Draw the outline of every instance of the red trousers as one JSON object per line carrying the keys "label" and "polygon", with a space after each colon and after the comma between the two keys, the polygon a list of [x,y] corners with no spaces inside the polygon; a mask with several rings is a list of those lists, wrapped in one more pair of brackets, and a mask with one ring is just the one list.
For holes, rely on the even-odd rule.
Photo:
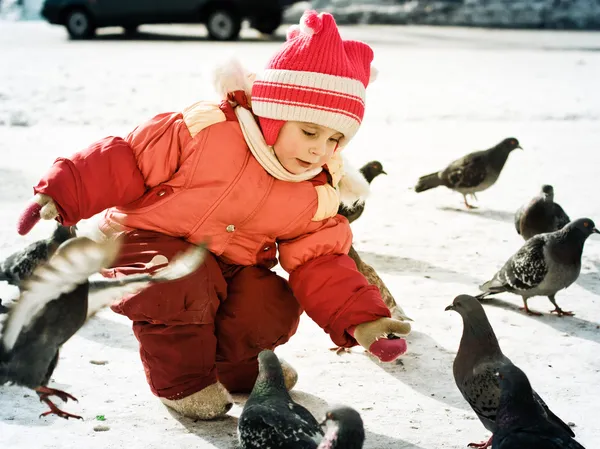
{"label": "red trousers", "polygon": [[[258,372],[257,356],[261,350],[274,348],[286,342],[296,331],[302,310],[288,286],[288,282],[265,267],[227,265],[209,253],[206,260],[198,270],[182,279],[152,286],[138,294],[124,298],[111,307],[114,311],[130,318],[133,322],[133,330],[140,345],[140,355],[151,390],[157,396],[172,399],[188,396],[219,380],[231,392],[249,392],[252,388]],[[176,254],[188,249],[191,244],[181,239],[147,231],[133,231],[126,234],[119,258],[105,276],[117,276],[154,271],[164,265],[165,257],[170,261]]]}

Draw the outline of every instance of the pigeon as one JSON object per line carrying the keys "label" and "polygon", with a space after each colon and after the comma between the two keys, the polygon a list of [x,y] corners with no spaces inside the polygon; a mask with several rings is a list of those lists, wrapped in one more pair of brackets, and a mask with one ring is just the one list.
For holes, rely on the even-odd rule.
{"label": "pigeon", "polygon": [[[501,367],[514,366],[510,360],[503,354],[499,345],[497,339],[481,303],[474,297],[466,295],[459,295],[454,299],[453,303],[445,308],[446,311],[453,310],[460,314],[463,320],[463,332],[458,351],[453,364],[453,374],[458,389],[477,415],[486,429],[495,434],[498,407],[500,399],[500,388],[496,374]],[[544,416],[546,420],[573,436],[571,428],[552,412],[538,394],[534,392],[531,400],[536,403],[540,416]],[[469,446],[481,449],[488,448],[493,441],[491,436],[487,442],[469,444]]]}
{"label": "pigeon", "polygon": [[135,294],[153,283],[172,280],[187,275],[201,265],[205,252],[204,246],[196,247],[173,260],[169,265],[153,274],[130,275],[115,279],[94,280],[89,277],[111,263],[117,257],[119,242],[112,240],[98,243],[84,237],[78,237],[65,241],[50,260],[36,267],[30,277],[21,283],[21,292],[19,298],[9,309],[0,332],[0,385],[11,383],[35,390],[40,398],[50,409],[39,417],[54,414],[64,419],[82,417],[62,411],[49,398],[55,395],[64,401],[76,399],[68,393],[47,386],[58,361],[60,348],[85,323],[89,296],[102,295],[105,301],[114,301],[127,294]]}
{"label": "pigeon", "polygon": [[496,419],[496,430],[492,442],[494,449],[519,449],[524,448],[547,449],[586,449],[573,439],[571,434],[549,422],[544,415],[540,413],[538,406],[533,398],[531,385],[525,373],[514,365],[508,365],[500,368],[497,373],[501,389],[500,399]]}
{"label": "pigeon", "polygon": [[554,188],[550,185],[543,185],[540,194],[527,204],[518,209],[515,215],[515,226],[517,233],[527,240],[536,235],[542,233],[553,232],[561,229],[568,224],[571,220],[559,204],[554,202]]}
{"label": "pigeon", "polygon": [[541,315],[541,313],[533,311],[528,308],[527,301],[530,297],[539,296],[547,296],[555,307],[551,312],[556,313],[560,316],[573,315],[573,312],[562,310],[556,303],[555,296],[558,291],[568,287],[577,280],[581,269],[581,257],[585,241],[593,233],[600,234],[593,221],[588,218],[582,218],[571,222],[560,230],[549,233],[539,234],[529,239],[505,264],[494,276],[491,280],[480,286],[481,294],[476,297],[482,299],[490,295],[505,292],[521,295],[524,305],[522,310],[531,315]]}
{"label": "pigeon", "polygon": [[495,146],[487,150],[474,152],[452,162],[441,171],[422,176],[415,187],[417,193],[425,191],[442,185],[463,195],[465,206],[470,209],[475,208],[467,202],[467,194],[471,195],[476,199],[475,194],[491,187],[497,180],[505,164],[510,153],[517,148],[522,148],[516,138],[507,138]]}
{"label": "pigeon", "polygon": [[[39,264],[48,260],[54,253],[61,243],[76,236],[76,226],[72,226],[68,227],[58,224],[52,235],[48,238],[37,241],[30,244],[23,249],[16,252],[8,256],[4,261],[0,262],[0,281],[5,281],[14,286],[19,286],[22,281],[31,275],[33,271]],[[6,307],[2,305],[2,301],[0,298],[0,313],[6,311]]]}
{"label": "pigeon", "polygon": [[362,449],[365,439],[365,434],[363,422],[359,413],[351,407],[343,406],[331,408],[326,412],[325,420],[321,424],[321,426],[327,426],[324,437],[317,449]]}
{"label": "pigeon", "polygon": [[68,227],[58,224],[52,235],[48,238],[34,242],[27,246],[23,249],[8,256],[4,261],[0,262],[0,281],[5,281],[14,286],[19,286],[23,280],[28,278],[36,267],[43,262],[47,261],[56,251],[59,246],[64,242],[76,236],[76,226],[70,226]]}
{"label": "pigeon", "polygon": [[238,422],[238,436],[241,449],[316,449],[323,438],[324,433],[314,416],[305,408],[293,401],[285,386],[280,362],[274,352],[269,350],[262,350],[258,356],[259,368],[259,373],[252,391],[243,409]]}
{"label": "pigeon", "polygon": [[[348,219],[349,223],[351,223],[360,217],[364,210],[365,205],[364,201],[357,200],[349,207],[341,203],[337,213],[342,215]],[[387,174],[383,169],[382,164],[378,161],[371,161],[363,166],[360,171],[365,179],[369,184],[378,176],[381,174]]]}

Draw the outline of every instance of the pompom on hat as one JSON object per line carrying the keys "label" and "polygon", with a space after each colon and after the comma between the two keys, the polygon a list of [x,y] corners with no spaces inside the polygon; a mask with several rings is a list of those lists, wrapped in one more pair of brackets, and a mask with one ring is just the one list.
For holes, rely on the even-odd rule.
{"label": "pompom on hat", "polygon": [[294,25],[287,31],[287,39],[278,53],[274,55],[263,72],[258,75],[253,85],[251,95],[253,112],[257,116],[267,145],[273,145],[285,121],[299,121],[312,123],[331,128],[344,134],[344,145],[353,137],[362,122],[365,107],[366,87],[374,79],[376,72],[371,66],[374,51],[364,42],[342,39],[332,14],[306,11],[300,21],[300,25]]}

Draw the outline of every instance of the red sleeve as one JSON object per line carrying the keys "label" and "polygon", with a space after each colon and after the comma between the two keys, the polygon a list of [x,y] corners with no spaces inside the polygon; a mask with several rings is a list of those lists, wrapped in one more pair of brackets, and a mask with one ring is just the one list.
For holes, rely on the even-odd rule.
{"label": "red sleeve", "polygon": [[144,179],[137,165],[132,149],[128,143],[119,137],[106,137],[69,158],[58,158],[49,171],[34,188],[34,192],[49,195],[55,202],[60,214],[59,220],[67,226],[76,224],[79,220],[88,218],[110,207],[124,205],[142,196],[145,190]]}
{"label": "red sleeve", "polygon": [[309,316],[322,328],[328,333],[335,344],[344,347],[350,347],[357,344],[356,340],[346,332],[347,328],[366,322],[372,321],[382,317],[391,317],[389,310],[383,301],[377,287],[370,285],[362,274],[358,271],[354,262],[347,254],[317,257],[302,265],[291,273],[289,279],[290,286],[299,302]]}

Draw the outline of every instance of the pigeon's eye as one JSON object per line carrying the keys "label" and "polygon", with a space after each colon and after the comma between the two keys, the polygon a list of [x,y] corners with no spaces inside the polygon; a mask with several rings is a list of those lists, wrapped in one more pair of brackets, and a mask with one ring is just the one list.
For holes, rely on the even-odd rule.
{"label": "pigeon's eye", "polygon": [[584,227],[587,227],[585,228],[589,227],[589,222],[585,222],[583,223]]}

